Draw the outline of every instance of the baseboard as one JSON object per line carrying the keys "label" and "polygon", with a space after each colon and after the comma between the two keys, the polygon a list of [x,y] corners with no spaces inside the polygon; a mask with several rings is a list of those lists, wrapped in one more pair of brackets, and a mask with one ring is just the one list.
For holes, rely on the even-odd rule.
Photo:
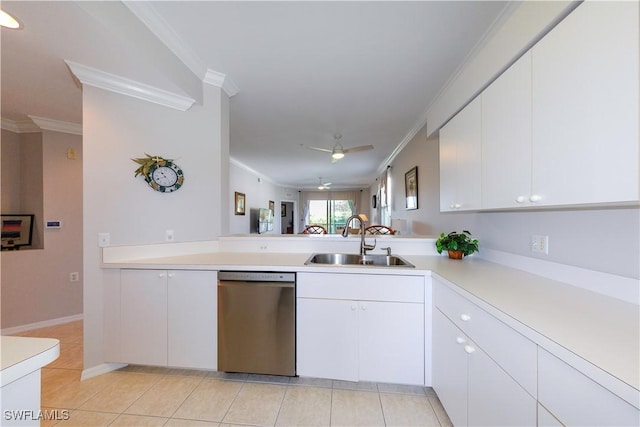
{"label": "baseboard", "polygon": [[28,331],[62,324],[80,320],[83,320],[83,314],[78,314],[76,315],[68,316],[34,323],[12,327],[1,329],[0,332],[1,335],[10,335]]}
{"label": "baseboard", "polygon": [[117,370],[128,365],[124,363],[104,363],[88,369],[83,370],[81,376],[81,381],[100,375]]}

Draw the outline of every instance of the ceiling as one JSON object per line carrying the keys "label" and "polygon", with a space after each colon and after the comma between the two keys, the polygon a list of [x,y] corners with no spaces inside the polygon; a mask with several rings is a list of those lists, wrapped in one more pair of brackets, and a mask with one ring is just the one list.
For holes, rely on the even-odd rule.
{"label": "ceiling", "polygon": [[[112,2],[2,1],[2,8],[15,15],[24,25],[23,30],[2,30],[1,116],[18,122],[28,115],[75,123],[82,121],[81,92],[63,60],[69,60],[180,94],[189,94],[189,78],[203,79],[185,57],[223,74],[234,83],[239,92],[230,99],[230,157],[277,184],[295,188],[312,188],[320,180],[333,182],[333,188],[353,188],[369,186],[396,150],[423,125],[428,107],[505,9],[507,2],[487,1],[420,1],[328,2],[296,1],[273,2],[177,1],[144,2],[146,13],[155,18],[156,28],[145,26],[131,3]],[[309,150],[309,146],[331,149],[339,132],[344,148],[372,144],[373,150],[350,153],[343,159],[332,164],[330,154]],[[159,27],[172,38],[173,44],[155,36]],[[183,52],[174,54],[176,45],[183,47]]]}

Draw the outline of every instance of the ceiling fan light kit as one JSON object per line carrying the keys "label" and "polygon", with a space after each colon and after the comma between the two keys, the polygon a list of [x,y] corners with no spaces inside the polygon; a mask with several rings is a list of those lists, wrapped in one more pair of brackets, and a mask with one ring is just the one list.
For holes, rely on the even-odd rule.
{"label": "ceiling fan light kit", "polygon": [[333,149],[328,149],[316,147],[308,147],[309,149],[322,152],[331,153],[331,158],[333,163],[339,160],[344,158],[346,153],[352,152],[369,150],[375,148],[371,145],[366,145],[348,148],[344,148],[341,143],[342,135],[338,134],[334,136],[335,142]]}

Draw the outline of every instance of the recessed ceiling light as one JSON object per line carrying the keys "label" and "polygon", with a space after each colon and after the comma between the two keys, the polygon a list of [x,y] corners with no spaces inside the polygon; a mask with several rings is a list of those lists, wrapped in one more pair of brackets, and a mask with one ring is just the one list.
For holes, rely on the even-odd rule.
{"label": "recessed ceiling light", "polygon": [[19,21],[8,13],[2,10],[0,10],[0,26],[7,28],[14,29],[19,29],[22,27]]}

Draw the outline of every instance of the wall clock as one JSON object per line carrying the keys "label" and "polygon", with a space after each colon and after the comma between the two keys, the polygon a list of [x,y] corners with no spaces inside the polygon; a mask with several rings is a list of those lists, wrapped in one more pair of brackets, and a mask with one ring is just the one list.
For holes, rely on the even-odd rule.
{"label": "wall clock", "polygon": [[151,156],[145,153],[147,157],[145,158],[131,159],[141,165],[135,172],[135,176],[142,175],[151,188],[159,192],[168,193],[178,190],[184,184],[184,176],[183,172],[179,166],[173,163],[173,159],[165,159],[159,156]]}

